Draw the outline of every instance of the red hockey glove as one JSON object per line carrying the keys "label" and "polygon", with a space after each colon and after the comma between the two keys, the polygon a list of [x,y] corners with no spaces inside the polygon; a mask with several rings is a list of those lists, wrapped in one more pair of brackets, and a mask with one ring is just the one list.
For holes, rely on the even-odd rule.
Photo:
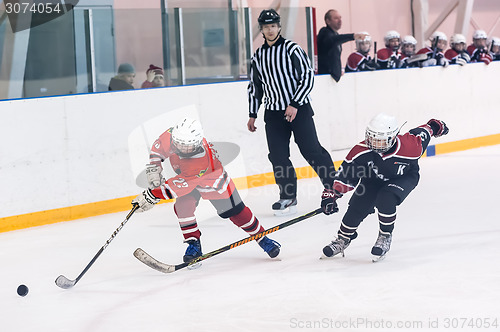
{"label": "red hockey glove", "polygon": [[490,54],[486,53],[482,53],[480,56],[479,61],[483,62],[487,65],[489,65],[493,60]]}
{"label": "red hockey glove", "polygon": [[337,205],[336,200],[342,196],[341,194],[334,190],[325,188],[321,196],[321,207],[323,211],[324,214],[329,215],[339,211],[337,210],[339,210]]}
{"label": "red hockey glove", "polygon": [[432,136],[435,137],[439,137],[448,134],[449,130],[444,121],[433,119],[432,119],[427,122],[427,123],[432,129],[433,133]]}

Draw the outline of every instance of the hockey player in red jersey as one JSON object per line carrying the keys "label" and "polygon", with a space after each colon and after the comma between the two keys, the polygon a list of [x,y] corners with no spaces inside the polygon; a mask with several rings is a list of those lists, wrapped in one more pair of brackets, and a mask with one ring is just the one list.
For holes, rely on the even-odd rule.
{"label": "hockey player in red jersey", "polygon": [[345,69],[345,73],[346,72],[371,71],[376,70],[378,66],[371,57],[369,53],[371,48],[372,40],[370,35],[366,32],[361,32],[358,34],[363,34],[365,35],[364,39],[356,39],[356,52],[354,52],[349,55]]}
{"label": "hockey player in red jersey", "polygon": [[379,114],[372,119],[366,128],[365,139],[352,148],[336,174],[333,190],[326,189],[323,191],[321,205],[324,213],[328,215],[338,211],[336,200],[351,190],[355,190],[349,202],[349,206],[344,216],[336,239],[323,248],[324,256],[331,257],[343,252],[357,236],[357,228],[363,220],[377,209],[379,222],[379,235],[371,251],[375,261],[383,258],[390,248],[396,215],[397,208],[417,185],[419,180],[419,168],[418,161],[426,149],[432,136],[439,137],[448,133],[448,128],[443,121],[432,119],[425,124],[415,128],[403,135],[399,135],[400,128],[395,117],[384,114]]}
{"label": "hockey player in red jersey", "polygon": [[485,31],[481,30],[476,30],[473,35],[473,43],[467,47],[467,51],[469,54],[472,62],[484,62],[487,66],[493,59],[489,53],[487,47],[486,49],[487,43],[487,35]]}
{"label": "hockey player in red jersey", "polygon": [[470,57],[466,50],[467,45],[466,44],[466,39],[464,35],[460,34],[453,34],[450,39],[450,46],[451,48],[446,51],[445,54],[446,59],[452,64],[458,64],[462,66],[470,62]]}
{"label": "hockey player in red jersey", "polygon": [[446,67],[449,65],[449,61],[445,57],[443,53],[447,46],[448,42],[448,39],[445,33],[439,31],[435,31],[430,37],[431,45],[421,49],[416,54],[423,54],[427,55],[427,59],[421,63],[423,67],[432,66],[436,65]]}
{"label": "hockey player in red jersey", "polygon": [[426,60],[428,56],[424,55],[417,55],[416,52],[417,41],[412,35],[408,35],[402,38],[401,45],[401,56],[399,66],[399,68],[421,67],[421,61]]}
{"label": "hockey player in red jersey", "polygon": [[401,55],[400,51],[399,51],[401,39],[400,34],[396,31],[392,30],[388,31],[384,37],[384,42],[386,47],[381,49],[377,51],[377,62],[381,69],[386,69],[399,68],[399,63]]}
{"label": "hockey player in red jersey", "polygon": [[[218,158],[217,153],[212,144],[204,138],[201,125],[197,120],[184,118],[173,127],[164,132],[153,144],[150,155],[150,163],[146,169],[149,188],[135,198],[131,203],[140,205],[137,212],[142,212],[150,209],[162,199],[171,199],[175,197],[174,210],[179,220],[179,224],[184,237],[184,241],[189,245],[183,258],[184,262],[188,262],[202,255],[200,238],[201,234],[195,216],[195,210],[201,198],[209,200],[221,218],[227,218],[250,235],[254,235],[265,230],[252,212],[243,202],[232,180],[227,173]],[[262,249],[272,258],[276,257],[280,251],[280,245],[266,236],[256,240]],[[162,175],[162,162],[169,158],[171,166],[177,175],[165,180]]]}

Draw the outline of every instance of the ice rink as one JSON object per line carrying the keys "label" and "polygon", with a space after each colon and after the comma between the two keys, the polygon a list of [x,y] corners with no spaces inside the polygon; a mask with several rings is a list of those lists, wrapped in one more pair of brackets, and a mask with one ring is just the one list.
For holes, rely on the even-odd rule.
{"label": "ice rink", "polygon": [[[399,209],[391,250],[384,261],[372,264],[370,252],[377,236],[378,221],[375,215],[369,216],[359,228],[359,236],[346,251],[346,257],[320,261],[321,249],[334,238],[349,197],[340,199],[340,212],[331,216],[319,215],[269,235],[283,246],[278,260],[272,260],[253,242],[204,261],[201,268],[194,270],[185,269],[166,275],[151,269],[134,258],[132,253],[139,246],[160,260],[172,264],[181,263],[185,247],[171,204],[162,204],[145,213],[134,215],[87,273],[73,289],[62,290],[53,281],[61,274],[74,280],[127,215],[123,212],[0,234],[1,279],[0,286],[0,331],[12,332],[31,331],[105,332],[114,331],[282,331],[305,330],[371,331],[404,330],[427,331],[500,331],[500,220],[498,213],[500,178],[500,145],[421,159],[421,183]],[[209,202],[202,202],[197,213],[204,252],[208,252],[247,236],[228,220],[219,219]],[[277,187],[267,186],[242,192],[245,202],[259,218],[266,229],[289,219],[273,217],[269,206],[277,197]],[[299,215],[317,209],[322,186],[317,178],[299,181]],[[26,284],[31,292],[24,298],[16,294],[18,284]]]}

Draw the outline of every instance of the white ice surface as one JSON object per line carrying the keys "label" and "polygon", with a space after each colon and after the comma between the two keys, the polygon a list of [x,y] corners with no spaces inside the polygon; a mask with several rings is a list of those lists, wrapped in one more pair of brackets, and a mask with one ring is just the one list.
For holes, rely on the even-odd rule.
{"label": "white ice surface", "polygon": [[[402,324],[415,327],[415,331],[500,330],[500,327],[452,329],[445,326],[449,318],[484,320],[496,318],[500,325],[500,220],[498,216],[500,145],[422,159],[420,184],[399,209],[392,247],[385,261],[371,264],[370,250],[377,236],[377,218],[372,214],[360,225],[358,237],[346,251],[346,257],[319,261],[322,247],[334,238],[349,197],[340,200],[340,213],[328,217],[321,214],[269,236],[283,244],[279,260],[272,260],[253,242],[206,260],[198,270],[184,269],[168,275],[154,271],[131,256],[136,247],[140,247],[166,263],[180,263],[185,248],[171,204],[163,204],[146,213],[134,215],[87,273],[73,289],[61,290],[53,282],[60,273],[74,280],[126,216],[125,212],[0,234],[0,331],[97,331],[285,331],[292,330],[385,331]],[[201,202],[198,213],[204,251],[208,252],[245,237],[244,233],[227,220],[219,219],[208,202]],[[273,217],[269,206],[277,196],[275,185],[244,191],[245,201],[266,228],[288,219]],[[306,213],[317,208],[321,189],[317,178],[299,181],[299,213]],[[27,284],[31,292],[24,298],[17,296],[16,288],[21,283]],[[454,320],[460,328],[463,320]]]}

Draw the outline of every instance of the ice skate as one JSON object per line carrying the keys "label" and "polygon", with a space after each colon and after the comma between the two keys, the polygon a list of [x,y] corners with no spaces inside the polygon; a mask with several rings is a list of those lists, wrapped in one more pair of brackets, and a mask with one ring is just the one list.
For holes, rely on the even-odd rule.
{"label": "ice skate", "polygon": [[[199,239],[195,240],[191,240],[187,241],[189,245],[183,257],[183,259],[185,263],[189,263],[190,262],[198,257],[202,256],[202,252],[201,243]],[[201,262],[199,262],[188,267],[189,269],[193,269],[197,268],[201,266]]]}
{"label": "ice skate", "polygon": [[297,202],[296,198],[291,198],[293,199],[281,199],[273,204],[271,208],[275,211],[274,214],[276,216],[285,216],[292,215],[296,213],[297,213]]}
{"label": "ice skate", "polygon": [[343,258],[344,256],[344,251],[349,245],[351,241],[350,239],[342,237],[339,236],[339,237],[323,248],[323,252],[324,256],[320,258],[329,258],[339,254],[340,252],[342,255]]}
{"label": "ice skate", "polygon": [[380,261],[384,259],[386,254],[390,249],[390,247],[392,239],[392,234],[385,234],[379,233],[379,235],[374,246],[373,247],[371,251],[372,256],[373,254],[372,262],[376,262]]}
{"label": "ice skate", "polygon": [[281,245],[277,242],[268,238],[269,237],[265,236],[258,242],[259,246],[270,256],[268,257],[274,258],[278,256],[280,252],[280,249]]}

